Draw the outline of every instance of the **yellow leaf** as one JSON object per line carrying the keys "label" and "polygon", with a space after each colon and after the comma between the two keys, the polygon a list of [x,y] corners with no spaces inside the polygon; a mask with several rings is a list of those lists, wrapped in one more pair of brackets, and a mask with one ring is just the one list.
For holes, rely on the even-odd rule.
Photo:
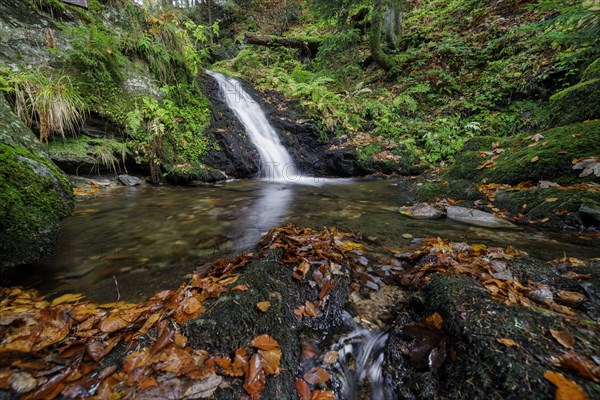
{"label": "yellow leaf", "polygon": [[564,377],[562,374],[549,371],[545,371],[544,376],[545,378],[557,387],[556,395],[556,400],[587,400],[588,397],[582,388],[576,383]]}
{"label": "yellow leaf", "polygon": [[545,201],[548,202],[552,202],[550,203],[558,201],[558,198],[546,198]]}
{"label": "yellow leaf", "polygon": [[257,307],[260,311],[265,312],[270,308],[271,304],[270,302],[266,301],[262,302],[260,302],[256,304]]}
{"label": "yellow leaf", "polygon": [[51,304],[51,307],[53,307],[60,304],[76,302],[82,299],[85,296],[82,294],[66,294],[54,299]]}
{"label": "yellow leaf", "polygon": [[500,338],[496,340],[498,341],[498,342],[509,347],[513,347],[518,346],[520,345],[513,340],[509,338]]}
{"label": "yellow leaf", "polygon": [[534,163],[538,161],[539,160],[539,156],[536,156],[531,159],[531,163]]}

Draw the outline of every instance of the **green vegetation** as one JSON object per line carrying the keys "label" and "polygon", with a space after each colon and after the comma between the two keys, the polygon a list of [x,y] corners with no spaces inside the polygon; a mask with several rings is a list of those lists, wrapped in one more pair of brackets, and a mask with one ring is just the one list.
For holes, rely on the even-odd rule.
{"label": "green vegetation", "polygon": [[49,137],[53,134],[59,134],[64,138],[66,133],[75,133],[82,123],[87,107],[81,96],[75,89],[69,77],[65,75],[58,75],[49,71],[38,70],[25,70],[14,73],[6,73],[5,77],[0,76],[0,86],[14,97],[16,113],[29,127],[36,125],[39,130],[40,139],[48,143]]}

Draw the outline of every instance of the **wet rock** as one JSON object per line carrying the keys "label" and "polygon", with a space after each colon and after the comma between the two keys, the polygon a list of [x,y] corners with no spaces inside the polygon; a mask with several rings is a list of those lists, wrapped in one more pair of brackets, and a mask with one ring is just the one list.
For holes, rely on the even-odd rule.
{"label": "wet rock", "polygon": [[71,187],[67,178],[50,160],[43,147],[30,129],[26,127],[13,112],[3,96],[0,96],[0,161],[2,167],[0,171],[0,239],[0,272],[4,268],[35,262],[52,251],[60,229],[58,223],[60,219],[70,214],[73,208],[73,200]]}
{"label": "wet rock", "polygon": [[144,184],[143,180],[137,177],[129,175],[119,175],[117,179],[122,184],[126,186],[136,186]]}
{"label": "wet rock", "polygon": [[399,213],[415,219],[434,219],[443,217],[445,214],[444,210],[442,210],[435,206],[425,203],[421,203],[410,206],[400,207]]}
{"label": "wet rock", "polygon": [[227,180],[228,176],[222,171],[203,165],[196,165],[196,166],[185,164],[172,166],[168,171],[166,177],[167,182],[179,185],[197,185],[207,183],[214,183]]}
{"label": "wet rock", "polygon": [[473,209],[455,206],[446,206],[446,213],[449,219],[471,225],[492,228],[512,228],[516,226],[508,221],[502,219],[490,213],[485,212]]}

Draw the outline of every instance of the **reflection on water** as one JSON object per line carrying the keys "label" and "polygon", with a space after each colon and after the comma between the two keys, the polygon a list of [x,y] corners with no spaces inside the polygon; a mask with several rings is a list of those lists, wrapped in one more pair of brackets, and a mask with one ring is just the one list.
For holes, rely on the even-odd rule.
{"label": "reflection on water", "polygon": [[522,228],[511,230],[494,230],[464,225],[443,219],[428,221],[410,219],[398,213],[398,207],[407,204],[407,198],[393,181],[312,180],[303,184],[289,185],[281,182],[241,181],[206,187],[187,188],[175,187],[116,188],[91,199],[79,201],[74,216],[64,220],[55,256],[23,270],[15,283],[39,288],[45,291],[84,291],[94,299],[115,300],[117,284],[123,299],[136,300],[158,290],[176,286],[199,264],[250,249],[263,233],[274,227],[290,222],[311,227],[336,226],[343,230],[359,231],[371,239],[377,238],[387,246],[400,249],[410,246],[412,238],[439,236],[453,240],[504,246],[513,245],[537,257],[548,259],[564,256],[600,257],[598,240],[586,241],[573,234]]}

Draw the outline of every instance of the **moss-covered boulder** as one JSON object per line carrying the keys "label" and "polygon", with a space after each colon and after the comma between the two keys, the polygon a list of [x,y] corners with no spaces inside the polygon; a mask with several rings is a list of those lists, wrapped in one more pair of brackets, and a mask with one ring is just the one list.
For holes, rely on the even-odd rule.
{"label": "moss-covered boulder", "polygon": [[600,78],[600,58],[598,58],[588,66],[582,75],[581,80],[582,82]]}
{"label": "moss-covered boulder", "polygon": [[0,260],[0,272],[6,268],[33,262],[51,252],[59,232],[58,220],[69,215],[73,208],[72,191],[67,178],[49,159],[44,149],[32,132],[25,126],[11,110],[5,99],[0,95]]}
{"label": "moss-covered boulder", "polygon": [[486,153],[469,148],[456,157],[456,162],[447,170],[446,177],[456,179],[464,179],[478,181],[486,179],[490,182],[499,183],[515,184],[526,181],[537,182],[542,180],[555,181],[559,183],[570,183],[586,180],[598,181],[598,177],[592,175],[582,178],[578,177],[581,171],[573,170],[573,160],[588,157],[598,156],[600,152],[600,122],[596,121],[566,125],[543,132],[536,142],[531,135],[523,134],[511,140],[506,139],[499,145],[503,151],[494,153],[492,147],[478,149],[489,151]]}
{"label": "moss-covered boulder", "polygon": [[552,116],[551,121],[556,126],[600,118],[600,78],[594,78],[594,79],[583,81],[573,86],[554,94],[550,99],[550,103]]}

